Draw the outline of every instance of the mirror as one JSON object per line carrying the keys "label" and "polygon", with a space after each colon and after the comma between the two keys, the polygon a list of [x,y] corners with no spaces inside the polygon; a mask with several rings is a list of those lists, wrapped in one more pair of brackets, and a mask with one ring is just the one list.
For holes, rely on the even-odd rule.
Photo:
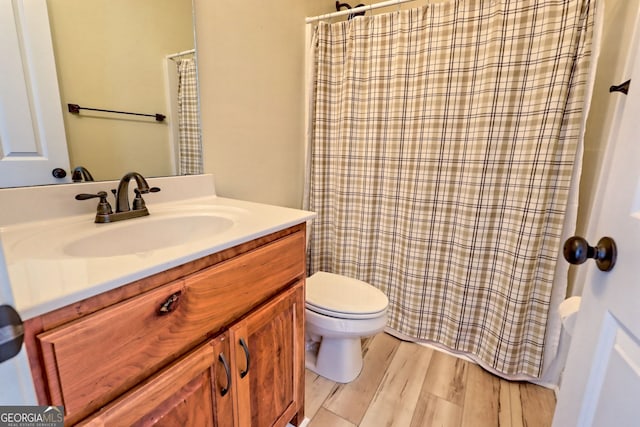
{"label": "mirror", "polygon": [[[191,152],[199,150],[201,163],[201,152],[197,84],[195,64],[191,61],[192,75],[180,78],[178,68],[190,68],[186,63],[195,56],[195,49],[192,0],[47,0],[49,18],[71,169],[78,166],[87,167],[96,181],[118,179],[129,171],[137,171],[148,177],[173,175],[180,173],[178,108],[187,109],[192,121],[181,126],[191,137]],[[166,116],[166,120],[158,121],[153,117],[80,110],[79,114],[70,113],[66,104],[76,104],[83,107],[147,114],[161,114]],[[178,102],[178,86],[190,78],[193,85],[186,89],[183,99]],[[195,172],[193,168],[185,173],[201,173],[201,168]]]}

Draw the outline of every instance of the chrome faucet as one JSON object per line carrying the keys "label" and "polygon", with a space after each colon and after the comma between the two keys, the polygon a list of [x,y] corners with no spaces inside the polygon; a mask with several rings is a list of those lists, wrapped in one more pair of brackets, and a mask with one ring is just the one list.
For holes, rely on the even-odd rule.
{"label": "chrome faucet", "polygon": [[[95,223],[105,223],[134,218],[150,215],[143,198],[141,194],[146,194],[152,192],[159,192],[161,188],[153,187],[150,188],[145,178],[140,174],[136,172],[129,172],[122,177],[118,185],[117,190],[112,190],[116,200],[116,211],[113,212],[110,205],[107,200],[107,193],[103,191],[93,194],[79,194],[75,196],[76,200],[85,200],[98,197],[100,201],[98,205]],[[129,203],[129,183],[132,178],[135,179],[137,187],[134,191],[135,195],[132,208]]]}

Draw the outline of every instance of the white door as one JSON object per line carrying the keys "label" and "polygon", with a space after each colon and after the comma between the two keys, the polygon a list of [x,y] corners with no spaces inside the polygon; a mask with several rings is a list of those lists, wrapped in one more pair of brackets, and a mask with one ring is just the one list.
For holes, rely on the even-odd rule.
{"label": "white door", "polygon": [[[586,236],[594,246],[602,236],[612,237],[617,245],[617,261],[612,271],[602,273],[591,260],[579,267],[588,270],[580,309],[559,394],[553,425],[557,427],[584,426],[640,426],[640,40],[637,29],[632,45],[631,87],[623,105],[617,132],[609,143],[610,164],[600,178],[597,195],[599,214],[590,228],[594,235]],[[626,97],[622,94],[615,93],[610,96]]]}
{"label": "white door", "polygon": [[[46,0],[0,0],[0,85],[0,187],[9,187],[70,182],[69,163],[55,64],[46,4]],[[58,167],[66,172],[66,177],[56,178],[52,172]]]}

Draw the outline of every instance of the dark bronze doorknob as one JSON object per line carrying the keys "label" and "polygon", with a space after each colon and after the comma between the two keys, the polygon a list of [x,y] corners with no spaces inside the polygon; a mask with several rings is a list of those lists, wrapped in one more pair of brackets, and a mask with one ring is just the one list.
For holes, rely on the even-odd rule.
{"label": "dark bronze doorknob", "polygon": [[563,249],[563,253],[564,257],[569,263],[577,265],[584,263],[589,258],[595,259],[598,268],[602,271],[608,271],[612,270],[615,264],[617,256],[617,248],[614,240],[609,237],[604,237],[600,239],[595,247],[590,246],[584,238],[578,236],[574,236],[566,240]]}
{"label": "dark bronze doorknob", "polygon": [[60,179],[66,177],[67,174],[65,170],[61,168],[55,168],[52,170],[52,174],[55,178]]}

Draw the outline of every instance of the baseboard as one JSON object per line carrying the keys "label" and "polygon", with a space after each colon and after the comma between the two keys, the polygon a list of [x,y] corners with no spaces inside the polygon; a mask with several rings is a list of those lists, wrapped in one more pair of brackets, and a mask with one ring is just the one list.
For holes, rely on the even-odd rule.
{"label": "baseboard", "polygon": [[[310,423],[310,419],[305,417],[298,427],[305,427]],[[296,427],[289,423],[287,426],[288,427]]]}

